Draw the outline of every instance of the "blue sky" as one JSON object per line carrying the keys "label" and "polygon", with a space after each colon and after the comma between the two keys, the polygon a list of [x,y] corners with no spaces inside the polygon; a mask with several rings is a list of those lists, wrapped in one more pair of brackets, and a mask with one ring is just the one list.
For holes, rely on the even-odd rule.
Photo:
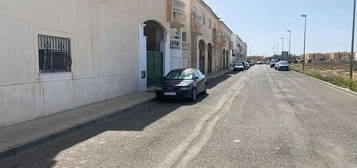
{"label": "blue sky", "polygon": [[273,55],[273,47],[277,42],[281,42],[280,38],[285,37],[284,48],[288,50],[288,29],[292,30],[292,54],[301,54],[303,49],[303,36],[304,20],[299,16],[304,13],[308,15],[307,22],[307,52],[322,52],[349,51],[351,47],[352,19],[353,0],[204,0],[229,27],[236,33],[240,35],[242,39],[248,43],[248,55],[250,50],[253,55]]}

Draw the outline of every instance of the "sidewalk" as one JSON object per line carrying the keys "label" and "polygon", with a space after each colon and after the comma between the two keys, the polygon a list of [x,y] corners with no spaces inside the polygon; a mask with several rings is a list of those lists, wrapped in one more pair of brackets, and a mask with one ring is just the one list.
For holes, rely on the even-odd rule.
{"label": "sidewalk", "polygon": [[[79,108],[59,113],[45,117],[10,126],[6,127],[0,128],[0,159],[10,156],[22,151],[64,135],[93,123],[117,114],[124,110],[130,109],[132,107],[149,101],[155,99],[155,94],[152,92],[142,92],[116,98],[92,104]],[[211,80],[227,73],[232,70],[226,70],[207,75],[208,80]]]}
{"label": "sidewalk", "polygon": [[212,73],[208,75],[207,76],[207,80],[210,80],[218,77],[232,71],[231,69],[227,69],[229,70],[225,70],[217,72]]}
{"label": "sidewalk", "polygon": [[151,100],[156,96],[152,93],[142,92],[134,94],[112,99],[105,101],[92,104],[76,109],[52,115],[42,118],[6,127],[0,128],[0,159],[16,154],[17,152],[37,145],[48,141],[77,129],[79,129],[89,124],[111,116],[119,112],[130,108],[136,105],[144,103]]}

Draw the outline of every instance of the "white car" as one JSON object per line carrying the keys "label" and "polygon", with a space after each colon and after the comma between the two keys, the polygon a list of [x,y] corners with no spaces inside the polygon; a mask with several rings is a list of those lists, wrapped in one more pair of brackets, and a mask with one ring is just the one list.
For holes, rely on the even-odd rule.
{"label": "white car", "polygon": [[280,62],[276,63],[275,68],[276,70],[281,71],[290,71],[290,64],[286,61],[278,61]]}

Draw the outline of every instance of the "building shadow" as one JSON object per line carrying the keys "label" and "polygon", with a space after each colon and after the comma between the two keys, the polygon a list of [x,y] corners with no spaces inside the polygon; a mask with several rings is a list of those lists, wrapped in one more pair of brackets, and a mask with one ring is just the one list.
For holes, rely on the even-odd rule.
{"label": "building shadow", "polygon": [[[164,117],[182,106],[191,106],[204,100],[210,95],[206,94],[201,94],[198,98],[197,102],[192,102],[188,100],[155,100],[139,105],[133,107],[127,110],[119,112],[97,122],[84,126],[79,129],[69,132],[48,142],[45,142],[33,148],[18,152],[16,155],[0,160],[0,168],[49,168],[55,166],[57,162],[55,159],[59,153],[69,148],[108,131],[143,131],[145,128]],[[231,72],[209,81],[209,88],[212,88],[236,74],[235,72]]]}

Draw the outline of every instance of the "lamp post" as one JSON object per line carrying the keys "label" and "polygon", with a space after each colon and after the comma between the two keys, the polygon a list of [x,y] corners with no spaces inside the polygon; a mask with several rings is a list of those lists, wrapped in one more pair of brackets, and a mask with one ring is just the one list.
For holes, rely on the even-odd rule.
{"label": "lamp post", "polygon": [[289,51],[288,56],[290,56],[291,52],[291,32],[293,31],[289,30],[287,31],[289,34],[289,49],[288,53]]}
{"label": "lamp post", "polygon": [[304,14],[300,16],[303,17],[305,21],[304,36],[304,42],[303,57],[303,71],[305,71],[305,65],[306,51],[306,34],[307,20],[307,16],[308,15]]}
{"label": "lamp post", "polygon": [[283,37],[279,38],[282,40],[282,53],[284,50],[284,38]]}
{"label": "lamp post", "polygon": [[280,38],[282,42],[282,50],[281,48],[282,54],[282,59],[285,60],[283,53],[284,51],[284,38],[282,37]]}
{"label": "lamp post", "polygon": [[277,44],[277,55],[279,56],[280,55],[279,52],[280,51],[279,48],[280,45],[278,41],[276,44]]}
{"label": "lamp post", "polygon": [[275,47],[276,46],[272,47],[273,51],[273,57],[275,55],[276,51]]}
{"label": "lamp post", "polygon": [[350,79],[351,77],[350,89],[352,86],[353,73],[354,63],[354,59],[355,55],[354,52],[354,48],[355,32],[355,22],[356,6],[356,0],[354,0],[353,15],[352,33],[352,43],[351,48],[350,63]]}

